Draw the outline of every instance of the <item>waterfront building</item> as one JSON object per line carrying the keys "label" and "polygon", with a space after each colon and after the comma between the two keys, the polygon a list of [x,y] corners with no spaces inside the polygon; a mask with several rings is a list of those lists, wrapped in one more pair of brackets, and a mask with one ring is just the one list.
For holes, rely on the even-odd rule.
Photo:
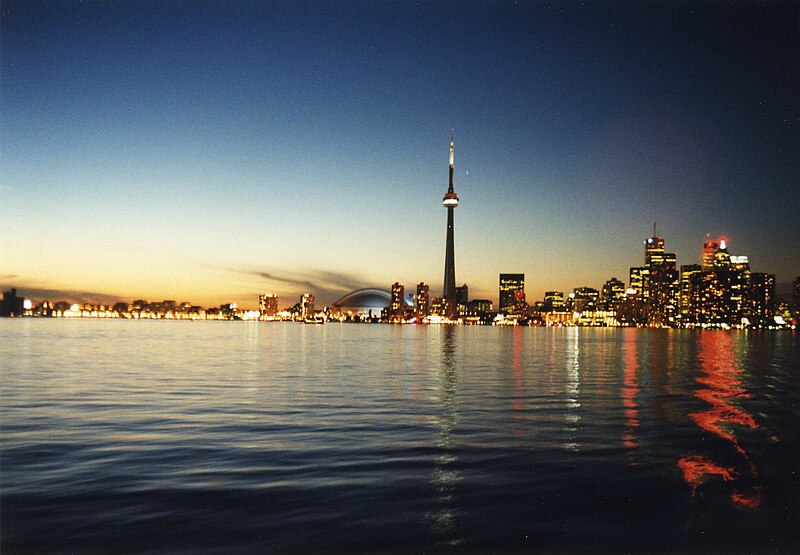
{"label": "waterfront building", "polygon": [[[599,305],[602,310],[607,311],[615,311],[625,298],[626,287],[624,283],[615,277],[613,277],[605,282],[602,288]],[[547,301],[547,296],[544,300]]]}
{"label": "waterfront building", "polygon": [[563,309],[565,305],[564,293],[557,291],[547,291],[545,293],[542,308],[542,312],[557,312]]}
{"label": "waterfront building", "polygon": [[527,314],[528,309],[528,305],[526,301],[526,295],[524,289],[514,291],[514,305],[513,309],[511,313],[518,316],[523,316]]}
{"label": "waterfront building", "polygon": [[725,239],[720,239],[718,247],[714,255],[714,260],[713,265],[715,270],[728,270],[731,266],[731,257],[727,248],[727,243]]}
{"label": "waterfront building", "polygon": [[747,306],[747,316],[750,324],[759,327],[771,325],[773,322],[775,298],[775,274],[753,273],[750,276],[750,285]]}
{"label": "waterfront building", "polygon": [[714,263],[719,245],[717,241],[708,240],[704,242],[701,257],[701,270],[705,272],[714,270],[715,265]]}
{"label": "waterfront building", "polygon": [[461,286],[456,288],[456,314],[460,314],[466,312],[468,308],[469,297],[468,292],[468,287],[466,283]]}
{"label": "waterfront building", "polygon": [[655,327],[671,327],[678,324],[680,289],[680,278],[676,266],[676,254],[665,252],[665,239],[655,235],[655,225],[653,236],[645,240],[645,270],[641,274],[641,288],[648,324]]}
{"label": "waterfront building", "polygon": [[475,299],[468,302],[468,308],[469,312],[478,314],[483,315],[493,312],[493,304],[491,300],[483,299]]}
{"label": "waterfront building", "polygon": [[445,299],[441,297],[431,297],[429,316],[435,316],[441,318],[446,317],[447,307],[447,303]]}
{"label": "waterfront building", "polygon": [[314,300],[315,302],[314,296],[310,293],[305,293],[301,296],[300,305],[300,317],[305,320],[306,319],[312,319],[314,316]]}
{"label": "waterfront building", "polygon": [[391,301],[389,311],[389,318],[393,320],[403,320],[405,309],[406,304],[404,299],[405,295],[404,289],[404,285],[396,281],[391,288]]}
{"label": "waterfront building", "polygon": [[664,239],[655,235],[655,225],[654,227],[654,235],[644,241],[645,251],[645,266],[650,267],[662,264],[665,252],[665,243]]}
{"label": "waterfront building", "polygon": [[690,320],[694,325],[719,327],[740,325],[743,317],[742,304],[743,276],[741,272],[729,270],[718,270],[716,271],[703,271],[693,274],[690,279],[691,285],[691,305]]}
{"label": "waterfront building", "polygon": [[655,327],[673,327],[677,325],[679,320],[680,284],[680,278],[679,273],[675,268],[674,264],[657,267],[651,270],[650,281],[650,290],[648,295],[647,306],[648,323]]}
{"label": "waterfront building", "polygon": [[278,299],[277,295],[271,294],[264,294],[259,296],[259,310],[261,318],[271,318],[275,317],[278,311]]}
{"label": "waterfront building", "polygon": [[[219,306],[217,314],[220,318],[225,319],[236,319],[238,312],[238,305],[235,303],[227,303]],[[155,310],[156,316],[161,313]]]}
{"label": "waterfront building", "polygon": [[0,301],[0,316],[5,317],[18,317],[23,316],[25,309],[24,307],[25,299],[21,297],[17,296],[17,292],[16,288],[13,288],[3,293],[2,301]]}
{"label": "waterfront building", "polygon": [[574,289],[573,294],[569,296],[572,301],[572,312],[578,313],[595,311],[598,298],[599,298],[599,290],[592,288],[583,286]]}
{"label": "waterfront building", "polygon": [[521,291],[524,299],[524,274],[499,274],[499,312],[505,314],[510,314],[515,313],[517,303],[516,292]]}
{"label": "waterfront building", "polygon": [[692,304],[691,303],[691,277],[696,274],[702,271],[700,265],[696,264],[690,265],[682,265],[680,268],[679,305],[679,319],[682,326],[691,321],[690,317]]}
{"label": "waterfront building", "polygon": [[650,270],[646,267],[631,267],[629,273],[629,289],[633,289],[638,297],[644,301],[647,300],[649,289],[649,282]]}
{"label": "waterfront building", "polygon": [[447,225],[446,248],[444,274],[443,297],[445,304],[444,316],[451,319],[455,316],[457,299],[456,298],[455,264],[454,247],[454,210],[458,205],[459,200],[454,190],[454,143],[453,134],[451,130],[450,150],[449,157],[449,186],[447,192],[443,198],[443,205],[447,210]]}
{"label": "waterfront building", "polygon": [[415,302],[417,317],[424,318],[429,315],[430,307],[429,285],[421,282],[417,285],[416,290]]}

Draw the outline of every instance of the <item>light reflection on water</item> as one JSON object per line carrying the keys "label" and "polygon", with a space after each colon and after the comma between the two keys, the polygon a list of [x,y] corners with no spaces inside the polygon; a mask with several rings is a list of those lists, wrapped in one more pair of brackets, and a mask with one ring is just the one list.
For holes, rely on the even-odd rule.
{"label": "light reflection on water", "polygon": [[[678,461],[678,467],[682,470],[684,478],[691,487],[692,495],[696,496],[700,487],[710,476],[715,475],[732,484],[731,501],[741,507],[752,510],[758,508],[762,501],[762,488],[758,481],[758,468],[746,449],[737,438],[736,427],[756,430],[760,427],[753,415],[737,406],[740,401],[751,397],[744,387],[739,377],[744,371],[738,367],[735,346],[729,334],[704,334],[699,341],[699,354],[702,374],[695,379],[700,388],[695,391],[694,396],[710,405],[707,409],[689,414],[699,427],[725,441],[740,456],[740,460],[728,464],[716,462],[714,457],[703,454],[687,454]],[[778,441],[774,435],[769,438]]]}
{"label": "light reflection on water", "polygon": [[578,399],[580,394],[580,364],[579,360],[580,354],[579,334],[580,328],[567,328],[566,332],[567,336],[566,341],[567,359],[566,374],[567,378],[566,383],[566,408],[565,413],[567,437],[567,441],[564,445],[566,449],[573,450],[578,450],[580,446],[577,440],[577,432],[580,419],[580,415],[578,411],[580,404]]}
{"label": "light reflection on water", "polygon": [[798,343],[796,334],[592,329],[464,328],[414,326],[300,325],[291,324],[0,320],[1,552],[116,551],[403,552],[573,550],[772,550],[797,546],[800,517]]}

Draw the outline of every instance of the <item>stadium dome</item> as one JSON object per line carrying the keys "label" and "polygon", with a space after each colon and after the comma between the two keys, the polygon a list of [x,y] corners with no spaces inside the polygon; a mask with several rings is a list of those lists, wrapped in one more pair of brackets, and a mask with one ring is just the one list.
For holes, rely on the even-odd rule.
{"label": "stadium dome", "polygon": [[391,303],[391,296],[389,292],[385,290],[374,288],[365,288],[350,292],[342,297],[332,305],[341,312],[349,312],[355,314],[368,314],[370,309],[375,316],[379,315],[382,309],[388,307]]}

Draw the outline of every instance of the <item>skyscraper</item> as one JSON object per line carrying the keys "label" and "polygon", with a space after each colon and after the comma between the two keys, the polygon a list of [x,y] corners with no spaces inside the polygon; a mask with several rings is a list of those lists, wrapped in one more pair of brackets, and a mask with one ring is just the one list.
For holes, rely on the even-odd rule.
{"label": "skyscraper", "polygon": [[565,301],[563,292],[555,291],[546,291],[544,297],[544,301],[541,309],[546,312],[563,311]]}
{"label": "skyscraper", "polygon": [[645,302],[648,324],[657,327],[664,327],[677,325],[677,320],[679,300],[679,276],[676,266],[676,254],[665,252],[665,240],[655,234],[655,224],[653,236],[644,241],[645,249],[645,266],[635,275],[642,283],[634,285],[634,268],[631,269],[631,288],[637,289],[641,288],[641,298]]}
{"label": "skyscraper", "polygon": [[647,300],[649,291],[650,270],[646,267],[631,267],[629,275],[629,287],[634,290],[641,300]]}
{"label": "skyscraper", "polygon": [[748,298],[748,311],[751,324],[759,326],[767,326],[773,323],[772,319],[775,300],[775,274],[753,273],[750,275],[751,283]]}
{"label": "skyscraper", "polygon": [[[613,276],[610,280],[606,281],[602,288],[602,292],[600,305],[603,310],[614,311],[621,305],[625,298],[625,293],[626,289],[624,283]],[[544,300],[548,300],[546,296]]]}
{"label": "skyscraper", "polygon": [[301,313],[301,318],[306,319],[310,319],[314,317],[315,308],[314,307],[314,296],[310,293],[304,293],[301,297],[300,305]]}
{"label": "skyscraper", "polygon": [[456,291],[454,249],[454,208],[458,206],[459,199],[454,190],[454,145],[453,134],[451,130],[450,152],[449,161],[449,187],[447,192],[443,198],[443,205],[447,210],[447,225],[446,248],[444,274],[443,297],[445,304],[445,316],[452,319],[455,315],[456,309]]}
{"label": "skyscraper", "polygon": [[655,225],[654,228],[654,235],[644,241],[645,249],[645,267],[651,267],[654,265],[661,265],[665,251],[665,243],[663,238],[656,236],[655,231]]}
{"label": "skyscraper", "polygon": [[692,291],[691,287],[693,275],[701,272],[701,266],[696,264],[690,265],[682,265],[680,268],[680,287],[679,310],[680,321],[681,325],[685,325],[691,322],[692,300]]}
{"label": "skyscraper", "polygon": [[261,317],[274,317],[278,311],[278,295],[270,294],[259,295],[259,308]]}
{"label": "skyscraper", "polygon": [[720,245],[717,241],[708,240],[704,242],[701,259],[701,268],[704,272],[713,270],[715,265],[714,262],[717,251]]}
{"label": "skyscraper", "polygon": [[510,314],[515,313],[517,301],[515,297],[516,292],[522,292],[524,300],[524,274],[499,274],[499,312],[506,314]]}
{"label": "skyscraper", "polygon": [[715,270],[725,270],[731,268],[731,258],[727,248],[726,239],[721,238],[717,249],[714,255],[714,261],[713,265]]}
{"label": "skyscraper", "polygon": [[402,320],[404,313],[405,306],[404,297],[404,285],[396,281],[391,288],[391,301],[389,315],[391,319],[398,319]]}
{"label": "skyscraper", "polygon": [[456,288],[456,301],[457,313],[459,314],[467,311],[469,298],[468,289],[467,283],[461,286]]}
{"label": "skyscraper", "polygon": [[421,282],[417,285],[415,301],[417,314],[420,318],[428,317],[430,308],[429,286],[423,282]]}

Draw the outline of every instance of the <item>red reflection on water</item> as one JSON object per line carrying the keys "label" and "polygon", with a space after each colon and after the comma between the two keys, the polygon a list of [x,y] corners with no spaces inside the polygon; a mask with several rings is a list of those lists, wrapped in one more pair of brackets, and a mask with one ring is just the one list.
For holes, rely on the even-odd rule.
{"label": "red reflection on water", "polygon": [[628,448],[634,448],[638,446],[638,441],[635,432],[639,425],[639,412],[636,397],[640,390],[637,383],[637,369],[638,365],[636,347],[637,329],[628,327],[625,332],[624,346],[625,350],[624,357],[624,377],[622,392],[622,398],[626,423],[626,427],[622,437],[624,446]]}
{"label": "red reflection on water", "polygon": [[719,465],[707,458],[700,456],[685,456],[678,461],[677,466],[683,473],[684,479],[692,488],[692,494],[694,495],[698,487],[708,475],[717,475],[721,476],[723,480],[728,481],[734,480],[735,470],[731,467],[724,467]]}
{"label": "red reflection on water", "polygon": [[[697,378],[696,382],[702,386],[694,395],[709,404],[710,408],[704,411],[689,414],[699,427],[730,443],[738,454],[743,458],[750,479],[758,479],[758,469],[737,439],[732,425],[738,425],[753,429],[760,428],[752,415],[730,403],[738,399],[750,397],[738,376],[743,372],[736,365],[733,349],[733,336],[724,332],[704,332],[700,334],[699,353],[703,375]],[[696,494],[698,488],[709,475],[717,475],[727,482],[734,482],[742,478],[742,473],[732,466],[722,465],[705,456],[693,455],[686,455],[678,461],[677,466],[682,470],[684,479],[692,488],[692,496]],[[748,509],[757,509],[761,504],[762,491],[760,486],[752,485],[746,493],[736,490],[730,495],[732,502],[738,506]]]}

